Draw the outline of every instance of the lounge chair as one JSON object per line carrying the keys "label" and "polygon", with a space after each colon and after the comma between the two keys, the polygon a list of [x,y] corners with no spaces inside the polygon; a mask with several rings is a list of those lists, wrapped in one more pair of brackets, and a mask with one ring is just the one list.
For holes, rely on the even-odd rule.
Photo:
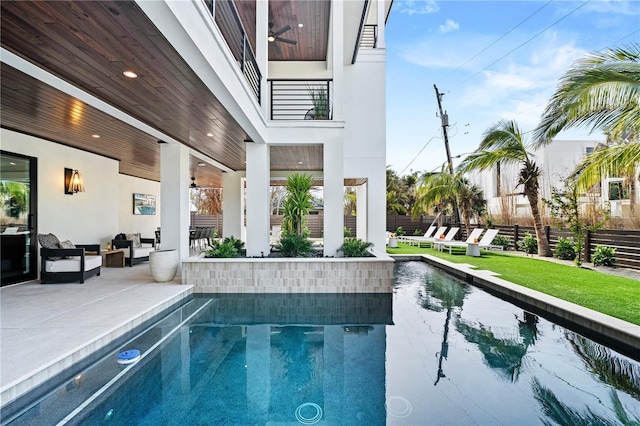
{"label": "lounge chair", "polygon": [[438,228],[436,232],[431,235],[433,236],[427,237],[426,235],[421,237],[420,236],[406,237],[405,241],[409,242],[410,245],[414,245],[414,243],[419,247],[421,247],[423,243],[431,244],[435,238],[439,237],[439,236],[444,234],[447,228],[446,226]]}
{"label": "lounge chair", "polygon": [[482,239],[479,242],[479,249],[489,250],[494,248],[502,251],[504,250],[503,246],[499,245],[493,245],[492,242],[499,232],[499,229],[488,229]]}
{"label": "lounge chair", "polygon": [[[38,234],[37,238],[41,246],[40,252],[41,260],[41,274],[40,276],[42,284],[53,283],[67,283],[77,281],[84,283],[86,279],[94,275],[101,275],[102,258],[99,244],[75,245],[68,240],[60,242],[58,238],[52,234]],[[94,255],[88,255],[89,251],[95,253]]]}
{"label": "lounge chair", "polygon": [[484,230],[483,228],[475,228],[470,234],[468,238],[464,241],[456,241],[440,242],[436,242],[438,250],[442,251],[446,248],[448,248],[451,255],[452,253],[452,249],[460,247],[465,249],[469,243],[473,243],[477,241]]}
{"label": "lounge chair", "polygon": [[452,227],[447,231],[446,236],[445,234],[443,238],[438,237],[434,237],[430,242],[431,246],[431,248],[437,247],[437,245],[442,243],[444,242],[448,242],[453,241],[453,240],[457,234],[460,228],[458,227]]}
{"label": "lounge chair", "polygon": [[413,236],[408,236],[404,235],[397,238],[401,241],[407,242],[411,245],[411,240],[415,238],[430,238],[433,236],[436,229],[436,226],[430,226],[423,236],[419,236],[415,235]]}

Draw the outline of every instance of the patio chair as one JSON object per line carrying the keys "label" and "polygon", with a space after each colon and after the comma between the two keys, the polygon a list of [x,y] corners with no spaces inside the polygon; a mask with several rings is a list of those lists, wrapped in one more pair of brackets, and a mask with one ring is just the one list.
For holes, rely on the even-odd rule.
{"label": "patio chair", "polygon": [[478,239],[484,230],[483,228],[475,228],[470,234],[468,238],[464,241],[458,241],[438,242],[437,247],[439,251],[443,251],[445,248],[449,248],[449,253],[452,254],[452,249],[460,247],[461,248],[466,248],[469,243],[473,243],[478,240]]}
{"label": "patio chair", "polygon": [[[67,283],[77,281],[84,283],[86,279],[94,275],[99,276],[102,263],[102,258],[99,244],[75,245],[69,241],[60,242],[54,234],[38,234],[37,238],[41,246],[40,252],[41,260],[41,271],[40,280],[42,284],[55,283]],[[89,255],[88,252],[95,252],[95,255]]]}
{"label": "patio chair", "polygon": [[[423,243],[431,244],[435,238],[439,237],[439,236],[444,234],[447,229],[447,225],[439,228],[429,237],[424,236],[420,237],[416,236],[407,238],[406,240],[410,245],[414,245],[414,243],[419,247],[421,247]],[[456,231],[460,228],[456,228]]]}
{"label": "patio chair", "polygon": [[139,233],[135,234],[118,234],[112,241],[112,249],[123,249],[126,265],[131,267],[135,264],[140,263],[145,261],[149,261],[149,254],[155,250],[155,238],[142,238]]}

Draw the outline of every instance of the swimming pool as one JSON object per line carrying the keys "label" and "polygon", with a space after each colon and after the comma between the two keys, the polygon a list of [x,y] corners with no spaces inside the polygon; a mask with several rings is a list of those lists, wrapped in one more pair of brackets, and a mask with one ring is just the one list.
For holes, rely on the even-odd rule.
{"label": "swimming pool", "polygon": [[[466,284],[421,262],[397,264],[394,294],[276,295],[215,295],[195,298],[133,341],[70,380],[11,424],[50,424],[167,425],[323,424],[334,425],[553,424],[558,417],[570,424],[587,419],[592,423],[623,424],[624,420],[640,421],[640,363]],[[136,364],[122,365],[115,361],[120,350],[139,348],[144,356]]]}

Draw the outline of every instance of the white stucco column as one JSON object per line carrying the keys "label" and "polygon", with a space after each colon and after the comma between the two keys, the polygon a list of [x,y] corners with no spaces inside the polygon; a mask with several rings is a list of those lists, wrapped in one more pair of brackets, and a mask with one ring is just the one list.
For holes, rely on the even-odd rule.
{"label": "white stucco column", "polygon": [[365,183],[356,187],[356,210],[357,214],[356,219],[356,228],[357,226],[356,238],[360,239],[364,241],[368,241],[367,224],[368,209],[367,194],[368,187],[367,183]]}
{"label": "white stucco column", "polygon": [[243,219],[243,209],[242,201],[244,196],[243,191],[243,181],[244,173],[240,172],[235,172],[231,173],[223,173],[223,227],[221,236],[226,237],[233,236],[241,240]]}
{"label": "white stucco column", "polygon": [[177,249],[181,260],[189,257],[189,236],[188,232],[189,222],[189,184],[190,180],[189,165],[189,149],[184,145],[172,143],[161,143],[161,150],[161,249]]}
{"label": "white stucco column", "polygon": [[256,1],[256,60],[262,76],[261,81],[261,109],[265,117],[268,117],[269,102],[267,78],[268,64],[268,42],[267,38],[269,30],[268,25],[268,1]]}
{"label": "white stucco column", "polygon": [[377,44],[376,48],[382,49],[386,48],[385,37],[385,23],[386,15],[385,0],[376,0],[377,12]]}
{"label": "white stucco column", "polygon": [[344,186],[344,159],[342,138],[336,138],[325,143],[323,149],[324,174],[323,177],[324,185],[323,190],[324,212],[324,256],[334,256],[343,242],[344,214],[343,196]]}
{"label": "white stucco column", "polygon": [[260,256],[261,254],[268,255],[269,251],[269,195],[270,175],[269,146],[265,144],[247,143],[246,148],[246,225],[247,230],[245,247],[246,247],[247,256]]}
{"label": "white stucco column", "polygon": [[332,46],[332,58],[331,62],[333,81],[333,87],[331,103],[333,121],[344,121],[344,103],[343,95],[345,91],[344,62],[343,58],[345,37],[344,36],[344,9],[345,5],[343,1],[333,1],[331,4],[331,29],[332,35],[331,40]]}

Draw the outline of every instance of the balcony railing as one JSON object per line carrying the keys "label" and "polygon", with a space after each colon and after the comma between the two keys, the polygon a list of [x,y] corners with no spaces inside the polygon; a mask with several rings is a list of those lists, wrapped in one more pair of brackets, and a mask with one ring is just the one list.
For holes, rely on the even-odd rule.
{"label": "balcony railing", "polygon": [[332,119],[332,80],[328,79],[313,80],[283,79],[273,79],[269,81],[270,97],[270,116],[271,120],[305,120]]}
{"label": "balcony railing", "polygon": [[254,54],[234,3],[230,0],[203,0],[214,19],[242,72],[250,86],[259,103],[261,103],[261,74]]}
{"label": "balcony railing", "polygon": [[360,48],[377,48],[377,25],[365,25],[362,32],[360,42]]}

